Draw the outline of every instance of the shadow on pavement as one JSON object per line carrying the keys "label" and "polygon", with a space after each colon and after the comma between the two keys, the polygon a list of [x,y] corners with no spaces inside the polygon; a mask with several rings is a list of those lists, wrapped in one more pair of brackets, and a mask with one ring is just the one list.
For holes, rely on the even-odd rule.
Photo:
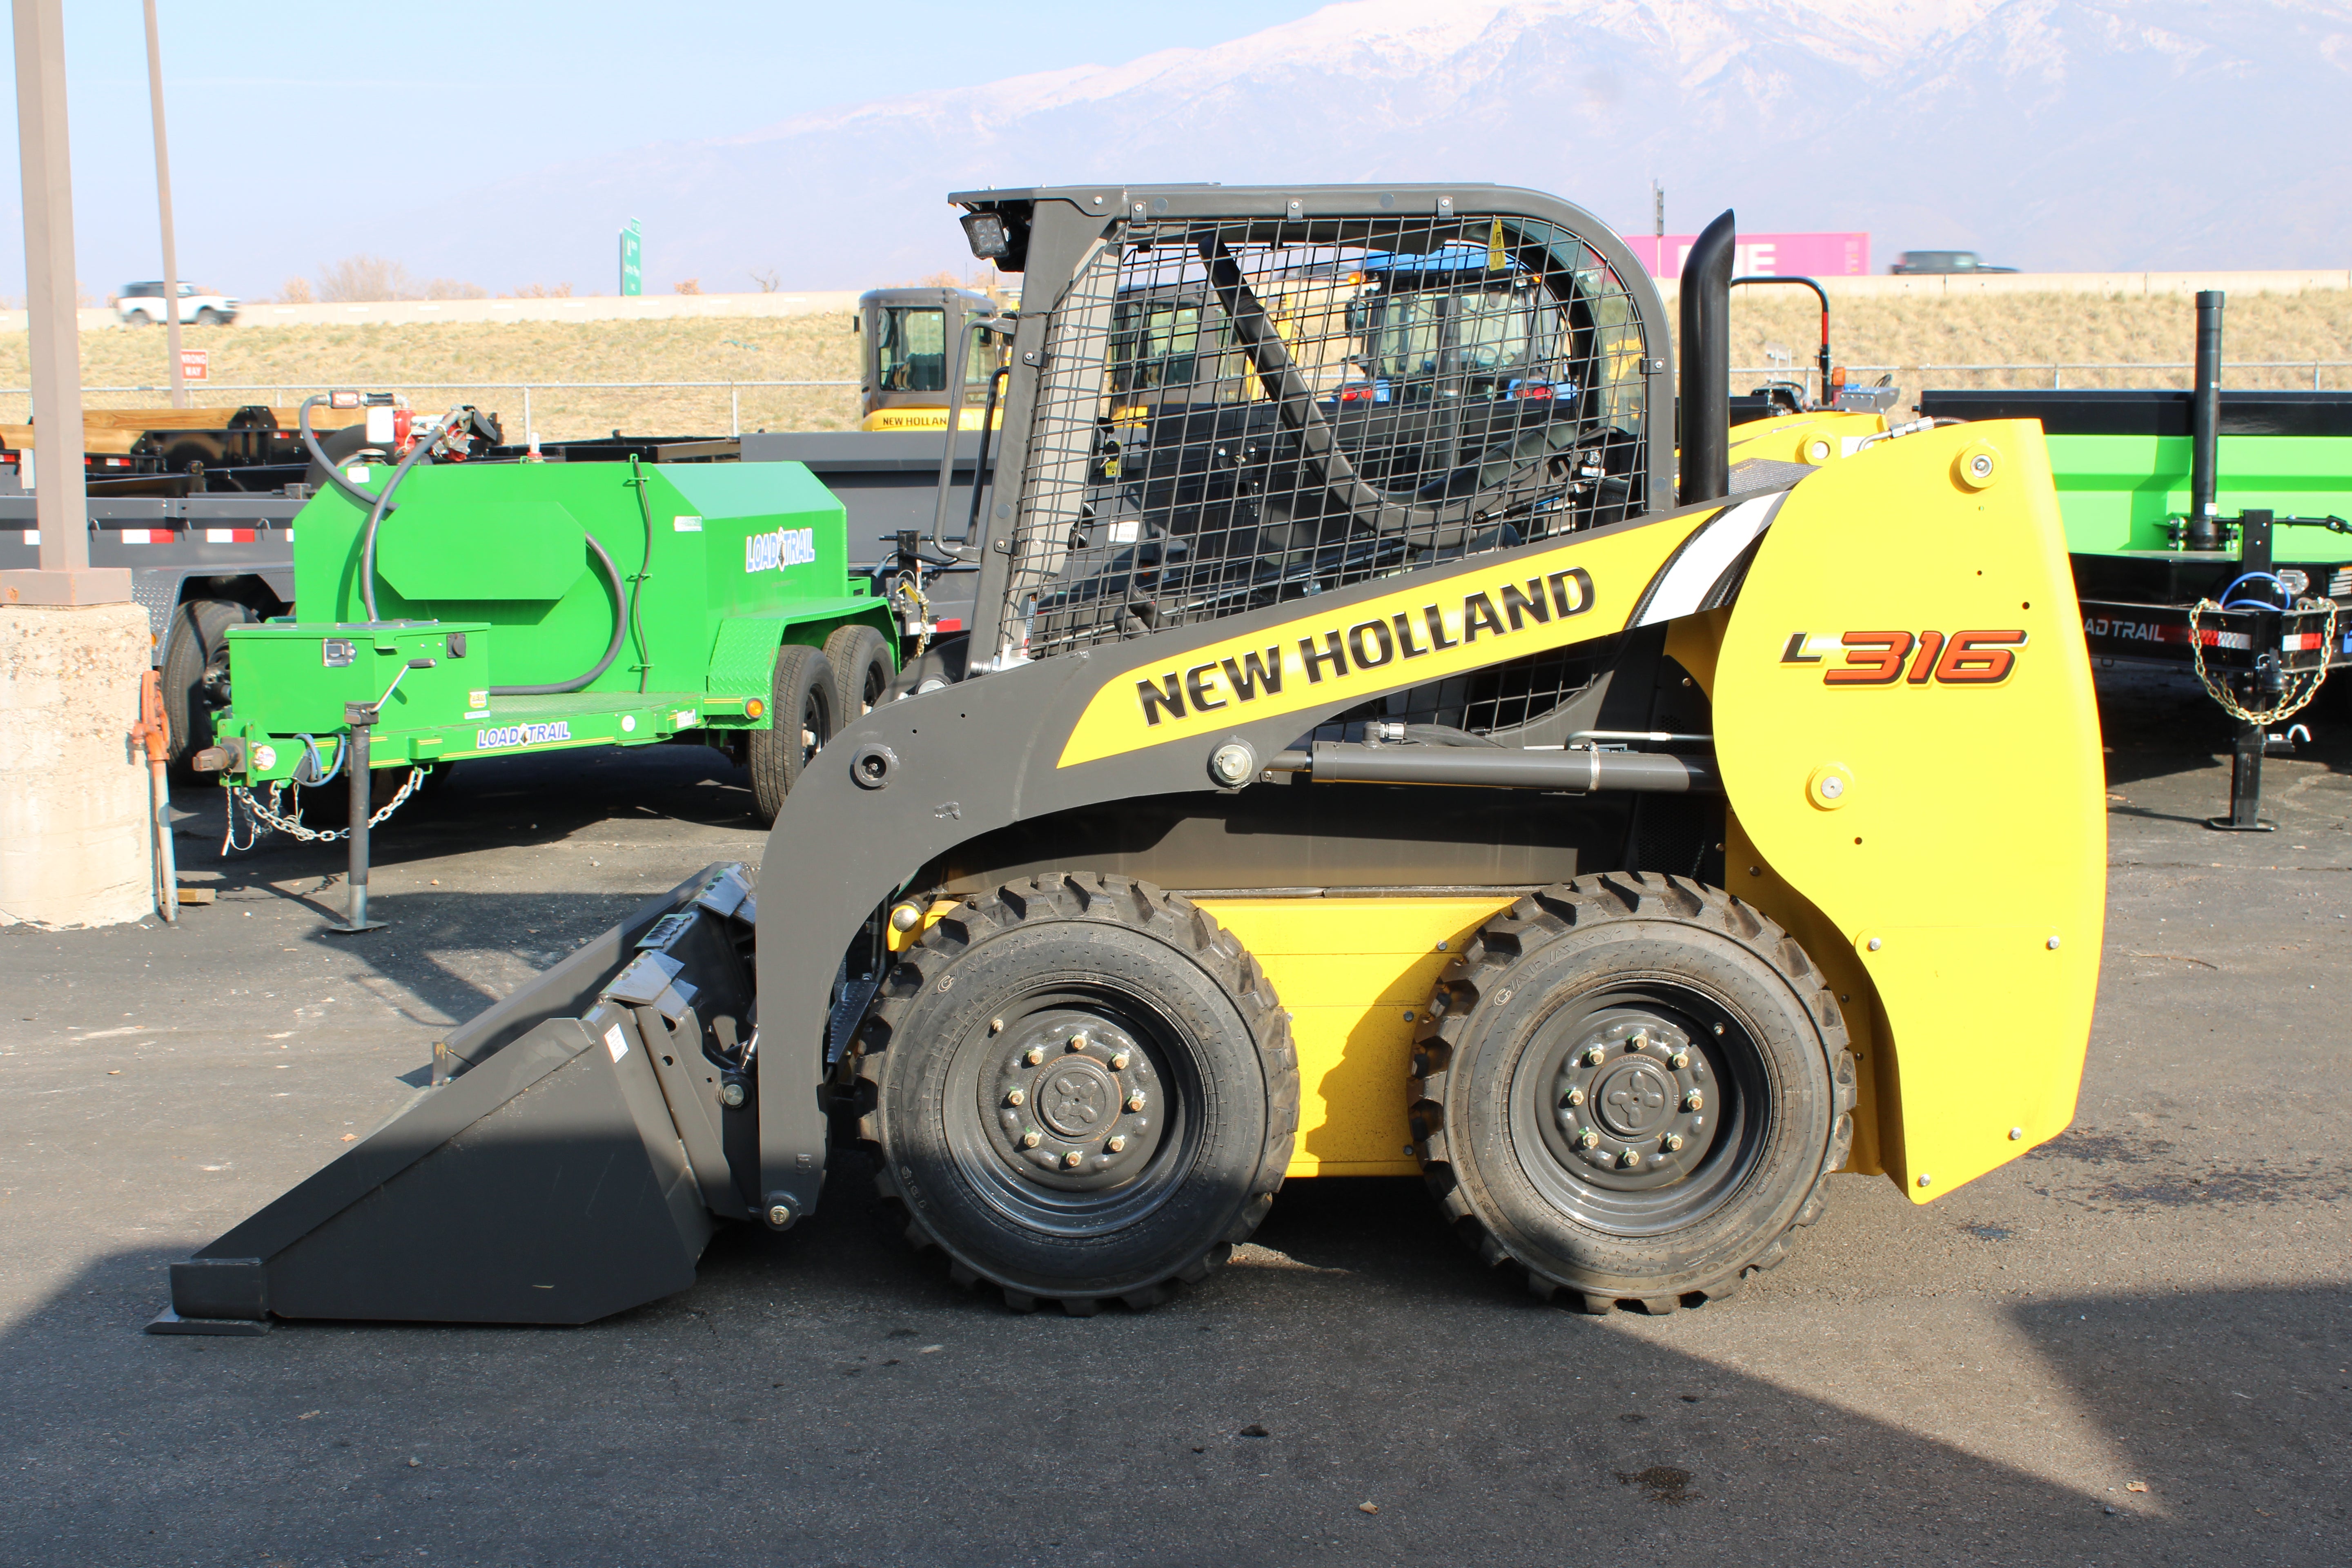
{"label": "shadow on pavement", "polygon": [[[2352,1301],[2343,1289],[2049,1295],[2008,1309],[2019,1338],[2053,1370],[2126,1468],[2081,1490],[1678,1349],[1722,1325],[1720,1306],[1659,1322],[1586,1319],[1539,1305],[1456,1247],[1413,1182],[1298,1183],[1233,1267],[1156,1312],[1021,1317],[947,1287],[939,1269],[887,1237],[848,1169],[824,1210],[788,1237],[737,1230],[714,1244],[694,1289],[581,1331],[287,1325],[262,1341],[152,1339],[136,1331],[163,1299],[164,1251],[121,1251],[96,1263],[0,1340],[0,1397],[15,1415],[0,1442],[0,1540],[10,1561],[369,1561],[1191,1563],[1376,1560],[2339,1563],[2352,1546],[2340,1468],[2352,1428]],[[1729,1311],[1774,1315],[1773,1333],[1801,1333],[1811,1310],[1766,1280]],[[1988,1417],[2016,1453],[2067,1412],[2024,1407]]]}

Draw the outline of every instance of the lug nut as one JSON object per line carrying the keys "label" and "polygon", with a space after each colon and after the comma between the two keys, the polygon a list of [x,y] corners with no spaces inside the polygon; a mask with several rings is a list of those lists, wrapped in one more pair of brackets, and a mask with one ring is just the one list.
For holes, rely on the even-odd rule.
{"label": "lug nut", "polygon": [[1626,1045],[1629,1049],[1638,1051],[1645,1048],[1651,1043],[1647,1028],[1637,1028],[1627,1038]]}
{"label": "lug nut", "polygon": [[1677,1050],[1670,1058],[1670,1066],[1678,1070],[1688,1068],[1690,1058],[1686,1050]]}
{"label": "lug nut", "polygon": [[1065,1167],[1074,1169],[1081,1165],[1084,1156],[1080,1152],[1071,1151],[1062,1155],[1062,1163]]}
{"label": "lug nut", "polygon": [[1113,1054],[1109,1064],[1113,1070],[1124,1070],[1130,1065],[1131,1054],[1123,1050]]}
{"label": "lug nut", "polygon": [[1696,1111],[1704,1108],[1704,1098],[1700,1090],[1692,1089],[1685,1092],[1682,1101],[1682,1108],[1686,1111]]}
{"label": "lug nut", "polygon": [[1007,1092],[1004,1102],[1009,1105],[1019,1106],[1025,1101],[1025,1092],[1021,1089],[1015,1088]]}
{"label": "lug nut", "polygon": [[1003,1017],[994,1017],[990,1020],[989,1026],[989,1034],[992,1036],[1002,1032],[1004,1026],[1004,1023]]}
{"label": "lug nut", "polygon": [[1123,1152],[1127,1144],[1127,1139],[1123,1136],[1115,1136],[1108,1140],[1106,1146],[1109,1152],[1116,1154]]}
{"label": "lug nut", "polygon": [[1146,1102],[1146,1096],[1139,1091],[1129,1095],[1124,1102],[1125,1110],[1130,1112],[1139,1112],[1144,1109]]}
{"label": "lug nut", "polygon": [[1046,1056],[1042,1047],[1033,1046],[1023,1054],[1022,1059],[1024,1064],[1034,1066],[1041,1064]]}
{"label": "lug nut", "polygon": [[1084,1051],[1090,1043],[1086,1034],[1081,1032],[1071,1036],[1065,1046],[1067,1050],[1073,1052]]}
{"label": "lug nut", "polygon": [[1621,1168],[1632,1168],[1639,1164],[1641,1157],[1637,1152],[1630,1148],[1622,1152],[1617,1158]]}
{"label": "lug nut", "polygon": [[1586,1096],[1581,1088],[1571,1088],[1566,1098],[1566,1103],[1570,1106],[1580,1106],[1585,1103]]}
{"label": "lug nut", "polygon": [[1034,1148],[1042,1142],[1042,1136],[1040,1132],[1033,1129],[1025,1131],[1021,1138],[1022,1146],[1025,1148]]}
{"label": "lug nut", "polygon": [[1685,1145],[1685,1139],[1679,1134],[1669,1133],[1663,1140],[1663,1147],[1669,1152],[1679,1152]]}
{"label": "lug nut", "polygon": [[1590,1149],[1598,1142],[1598,1134],[1589,1128],[1579,1131],[1575,1141],[1576,1146],[1581,1149]]}
{"label": "lug nut", "polygon": [[1605,1052],[1601,1047],[1595,1046],[1586,1052],[1583,1058],[1584,1064],[1588,1066],[1599,1066],[1605,1058]]}

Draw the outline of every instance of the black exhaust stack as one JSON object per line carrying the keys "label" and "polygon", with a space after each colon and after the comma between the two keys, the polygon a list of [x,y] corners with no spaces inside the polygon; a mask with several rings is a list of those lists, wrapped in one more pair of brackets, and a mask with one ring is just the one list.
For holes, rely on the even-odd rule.
{"label": "black exhaust stack", "polygon": [[2218,458],[2218,402],[2221,366],[2221,346],[2224,292],[2209,289],[2196,294],[2195,380],[2192,399],[2192,460],[2190,508],[2187,541],[2189,549],[2205,551],[2219,550],[2222,545],[2217,510]]}
{"label": "black exhaust stack", "polygon": [[1717,499],[1728,494],[1728,297],[1734,260],[1736,217],[1727,209],[1707,226],[1685,258],[1680,274],[1680,312],[1683,363],[1678,500],[1683,506]]}

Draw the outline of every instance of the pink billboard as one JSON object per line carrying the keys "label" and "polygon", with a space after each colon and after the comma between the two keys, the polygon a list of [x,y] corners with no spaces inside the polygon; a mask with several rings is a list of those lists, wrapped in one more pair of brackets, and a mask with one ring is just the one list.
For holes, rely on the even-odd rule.
{"label": "pink billboard", "polygon": [[[1739,234],[1737,237],[1733,275],[1838,277],[1870,274],[1868,233],[1818,233]],[[1667,236],[1662,240],[1651,235],[1626,235],[1623,241],[1656,280],[1677,279],[1685,258],[1696,241],[1696,236]]]}

